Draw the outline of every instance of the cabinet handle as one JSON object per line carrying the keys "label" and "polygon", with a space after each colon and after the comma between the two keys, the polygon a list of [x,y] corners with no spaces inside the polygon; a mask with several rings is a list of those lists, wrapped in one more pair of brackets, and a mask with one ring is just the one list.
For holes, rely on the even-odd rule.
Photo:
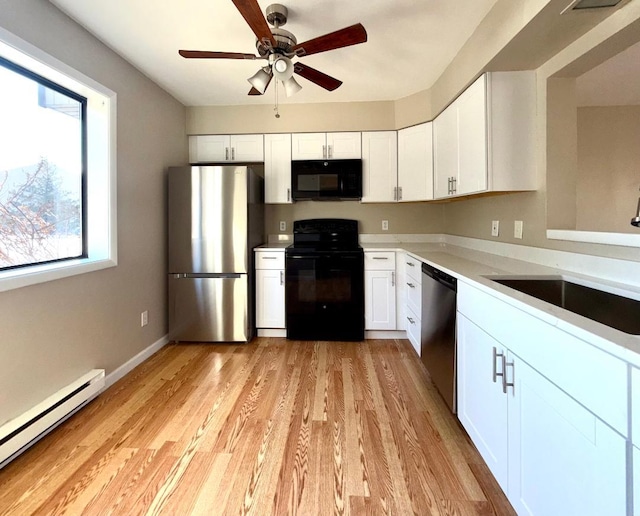
{"label": "cabinet handle", "polygon": [[225,160],[229,160],[229,148],[227,147],[225,147]]}
{"label": "cabinet handle", "polygon": [[291,189],[289,188],[287,188],[287,202],[290,202],[291,200]]}
{"label": "cabinet handle", "polygon": [[261,259],[266,260],[276,260],[277,258],[278,257],[268,256],[265,256],[261,257]]}
{"label": "cabinet handle", "polygon": [[333,150],[332,145],[329,145],[328,148],[328,157],[330,160],[333,156]]}
{"label": "cabinet handle", "polygon": [[398,200],[402,200],[402,187],[398,187]]}
{"label": "cabinet handle", "polygon": [[448,177],[448,184],[447,195],[450,195],[451,193],[451,177]]}
{"label": "cabinet handle", "polygon": [[407,265],[411,267],[414,267],[415,266],[414,263],[410,262],[406,262]]}
{"label": "cabinet handle", "polygon": [[[515,392],[515,367],[514,362],[506,362],[506,357],[503,353],[502,359],[503,369],[502,379],[503,393],[507,394],[507,387],[513,387]],[[508,383],[506,371],[506,367],[512,367],[512,375],[513,381]]]}
{"label": "cabinet handle", "polygon": [[284,285],[284,271],[280,271],[280,284],[281,286]]}
{"label": "cabinet handle", "polygon": [[413,320],[412,318],[407,316],[408,321],[413,325],[415,324],[414,318]]}
{"label": "cabinet handle", "polygon": [[392,271],[391,278],[391,286],[394,287],[395,287],[395,272]]}
{"label": "cabinet handle", "polygon": [[452,178],[452,194],[455,194],[457,190],[457,178],[453,177]]}
{"label": "cabinet handle", "polygon": [[411,283],[407,283],[407,285],[411,288],[415,288],[415,285]]}
{"label": "cabinet handle", "polygon": [[388,257],[383,257],[375,256],[371,258],[374,260],[388,260]]}
{"label": "cabinet handle", "polygon": [[231,150],[231,160],[235,160],[235,148],[232,147]]}
{"label": "cabinet handle", "polygon": [[327,159],[327,150],[326,145],[323,145],[323,158]]}
{"label": "cabinet handle", "polygon": [[[497,381],[497,377],[502,377],[504,382],[504,363],[505,357],[503,352],[498,353],[496,347],[493,347],[493,382],[496,383]],[[497,360],[499,356],[502,360],[502,372],[498,373],[497,370]]]}

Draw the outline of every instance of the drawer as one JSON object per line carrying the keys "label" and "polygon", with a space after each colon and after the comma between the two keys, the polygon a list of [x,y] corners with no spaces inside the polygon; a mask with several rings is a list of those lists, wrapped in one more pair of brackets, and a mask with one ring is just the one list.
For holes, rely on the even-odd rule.
{"label": "drawer", "polygon": [[257,269],[280,270],[285,268],[285,255],[284,251],[255,251],[256,264],[255,267]]}
{"label": "drawer", "polygon": [[390,270],[395,271],[396,264],[395,263],[395,252],[366,251],[364,254],[364,258],[365,270]]}
{"label": "drawer", "polygon": [[627,363],[590,344],[486,292],[459,281],[458,286],[458,311],[464,315],[561,389],[624,436],[628,436],[628,396]]}
{"label": "drawer", "polygon": [[415,314],[420,314],[421,317],[422,309],[422,288],[421,284],[417,283],[412,277],[407,276],[405,280],[405,285],[407,305]]}
{"label": "drawer", "polygon": [[419,317],[408,307],[406,311],[406,316],[405,325],[408,338],[412,344],[418,356],[420,356],[421,350],[421,321]]}
{"label": "drawer", "polygon": [[417,283],[419,286],[422,282],[422,272],[421,268],[422,262],[406,254],[405,253],[404,257],[406,268],[406,275],[411,278],[413,283]]}

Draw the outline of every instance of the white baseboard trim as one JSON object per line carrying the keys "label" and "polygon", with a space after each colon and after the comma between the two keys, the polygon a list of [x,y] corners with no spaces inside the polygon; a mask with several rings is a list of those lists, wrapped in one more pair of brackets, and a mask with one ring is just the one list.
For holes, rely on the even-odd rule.
{"label": "white baseboard trim", "polygon": [[105,379],[105,389],[110,387],[119,380],[135,368],[165,346],[169,341],[168,335],[166,335],[146,348],[122,365],[107,375]]}
{"label": "white baseboard trim", "polygon": [[260,337],[286,337],[286,330],[284,329],[258,329],[257,332],[257,336]]}
{"label": "white baseboard trim", "polygon": [[400,330],[365,330],[365,339],[377,339],[382,340],[389,339],[387,340],[396,339],[408,339],[406,331]]}

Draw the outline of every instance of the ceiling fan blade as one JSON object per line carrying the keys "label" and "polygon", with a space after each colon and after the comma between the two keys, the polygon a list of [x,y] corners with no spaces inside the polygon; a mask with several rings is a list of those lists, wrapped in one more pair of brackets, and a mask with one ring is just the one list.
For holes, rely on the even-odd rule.
{"label": "ceiling fan blade", "polygon": [[259,41],[263,42],[267,41],[273,47],[277,46],[276,42],[258,4],[257,0],[232,0],[236,7],[256,36]]}
{"label": "ceiling fan blade", "polygon": [[362,43],[367,41],[367,34],[363,24],[356,24],[349,27],[321,36],[299,44],[295,45],[292,49],[298,56],[309,55]]}
{"label": "ceiling fan blade", "polygon": [[217,59],[244,59],[251,60],[260,59],[260,57],[252,54],[229,52],[203,51],[189,50],[179,50],[180,55],[185,58],[194,58]]}
{"label": "ceiling fan blade", "polygon": [[329,91],[332,91],[338,88],[342,83],[342,82],[315,69],[297,62],[294,66],[294,72],[299,75]]}

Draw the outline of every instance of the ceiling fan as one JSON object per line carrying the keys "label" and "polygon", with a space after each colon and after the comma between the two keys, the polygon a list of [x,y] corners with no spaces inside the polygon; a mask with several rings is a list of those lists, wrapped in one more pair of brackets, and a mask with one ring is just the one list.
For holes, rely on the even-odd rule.
{"label": "ceiling fan", "polygon": [[[283,83],[286,96],[291,96],[302,88],[293,77],[293,72],[329,91],[333,91],[340,86],[342,82],[315,69],[298,62],[293,63],[292,59],[362,43],[367,41],[367,34],[363,25],[359,23],[299,44],[291,32],[280,28],[287,23],[288,9],[280,4],[269,5],[266,9],[266,21],[256,0],[232,0],[234,4],[257,37],[256,48],[258,55],[244,53],[188,50],[179,50],[179,54],[186,58],[209,59],[264,59],[269,63],[248,79],[252,87],[248,95],[262,95],[274,77]],[[269,28],[267,21],[274,27]]]}

